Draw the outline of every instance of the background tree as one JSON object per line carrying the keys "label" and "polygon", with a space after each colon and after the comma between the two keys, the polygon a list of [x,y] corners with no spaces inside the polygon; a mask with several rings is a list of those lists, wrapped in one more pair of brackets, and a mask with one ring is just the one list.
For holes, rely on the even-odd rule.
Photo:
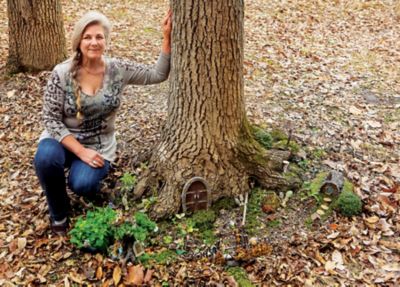
{"label": "background tree", "polygon": [[7,8],[9,24],[9,54],[7,64],[8,70],[11,72],[44,70],[53,68],[56,64],[66,58],[66,46],[62,15],[61,5],[59,0],[7,0]]}
{"label": "background tree", "polygon": [[282,162],[289,154],[281,151],[266,151],[254,140],[245,112],[243,78],[243,29],[244,5],[243,0],[234,0],[220,1],[172,0],[173,16],[172,65],[168,103],[168,117],[160,141],[153,150],[148,169],[136,186],[135,195],[139,196],[147,189],[158,189],[158,200],[152,211],[153,217],[160,217],[178,212],[181,205],[181,192],[186,181],[195,176],[203,177],[210,185],[212,202],[224,196],[234,196],[249,191],[249,181],[252,177],[265,187],[274,188],[286,186],[287,182],[278,173],[282,168]]}

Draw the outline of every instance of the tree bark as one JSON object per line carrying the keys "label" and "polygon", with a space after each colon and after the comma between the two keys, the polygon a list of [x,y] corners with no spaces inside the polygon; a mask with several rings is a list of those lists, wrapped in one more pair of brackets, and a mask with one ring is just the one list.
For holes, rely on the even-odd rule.
{"label": "tree bark", "polygon": [[58,0],[7,0],[7,4],[9,24],[9,53],[7,65],[9,71],[13,73],[18,72],[47,70],[51,69],[58,63],[66,58],[66,44],[63,23],[61,5]]}
{"label": "tree bark", "polygon": [[172,0],[173,13],[172,58],[168,104],[168,116],[160,141],[154,148],[148,169],[139,182],[135,190],[135,197],[140,196],[147,189],[158,190],[158,200],[151,213],[153,217],[158,218],[178,212],[181,206],[181,195],[184,184],[192,177],[199,176],[206,180],[211,190],[211,202],[225,196],[235,196],[249,191],[249,181],[252,177],[267,188],[276,188],[286,186],[287,182],[276,171],[282,171],[282,161],[288,158],[288,153],[280,152],[266,151],[253,139],[245,113],[243,73],[243,27],[244,7],[243,0],[209,0],[205,1],[187,0]]}

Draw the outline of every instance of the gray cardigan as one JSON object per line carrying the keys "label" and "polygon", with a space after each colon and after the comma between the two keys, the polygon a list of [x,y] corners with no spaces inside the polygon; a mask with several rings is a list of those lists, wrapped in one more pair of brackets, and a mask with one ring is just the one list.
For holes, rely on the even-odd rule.
{"label": "gray cardigan", "polygon": [[106,159],[110,161],[114,161],[116,151],[115,124],[116,112],[120,104],[122,91],[125,86],[129,84],[145,85],[158,83],[167,80],[170,68],[170,55],[161,53],[155,66],[148,66],[113,58],[105,58],[106,68],[102,86],[96,94],[91,96],[81,93],[83,119],[78,120],[76,103],[70,71],[71,60],[68,60],[56,66],[53,71],[45,89],[44,97],[43,118],[45,129],[39,140],[46,138],[53,138],[61,142],[64,137],[72,134],[81,144],[98,152]]}

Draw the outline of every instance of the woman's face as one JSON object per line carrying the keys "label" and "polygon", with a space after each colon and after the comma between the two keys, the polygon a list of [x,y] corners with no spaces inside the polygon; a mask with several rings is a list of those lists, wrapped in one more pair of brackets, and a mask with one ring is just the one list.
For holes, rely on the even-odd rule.
{"label": "woman's face", "polygon": [[106,41],[104,33],[104,29],[102,25],[98,24],[94,24],[87,26],[82,35],[82,36],[79,48],[80,48],[82,55],[84,59],[92,60],[101,59],[106,47]]}

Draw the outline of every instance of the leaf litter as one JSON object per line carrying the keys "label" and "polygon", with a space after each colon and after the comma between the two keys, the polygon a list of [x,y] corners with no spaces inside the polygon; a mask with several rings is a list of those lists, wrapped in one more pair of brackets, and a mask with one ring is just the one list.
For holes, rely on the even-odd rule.
{"label": "leaf litter", "polygon": [[[361,218],[346,218],[334,213],[325,221],[316,219],[307,227],[306,220],[312,212],[309,201],[296,200],[296,194],[288,201],[288,205],[264,220],[280,220],[280,226],[264,228],[273,250],[269,255],[261,256],[243,265],[253,283],[265,286],[277,285],[308,286],[397,286],[400,280],[399,251],[400,218],[398,208],[400,197],[400,113],[399,36],[400,6],[396,1],[308,1],[304,0],[282,1],[251,0],[245,2],[245,92],[248,116],[253,122],[293,132],[294,139],[312,151],[323,150],[326,156],[315,162],[306,155],[311,178],[314,172],[324,169],[339,169],[354,183],[356,193],[363,198],[364,208]],[[42,93],[49,71],[36,74],[23,74],[2,78],[0,85],[0,142],[1,146],[0,169],[0,285],[64,285],[85,284],[103,286],[142,284],[156,286],[166,282],[181,285],[190,285],[235,286],[236,280],[226,272],[225,267],[206,260],[180,260],[168,266],[157,265],[150,269],[137,265],[120,266],[118,262],[97,254],[87,254],[75,249],[66,239],[52,236],[49,230],[46,203],[33,170],[32,161],[41,127],[40,120]],[[104,2],[62,1],[66,31],[69,38],[75,19],[88,10],[97,9],[109,16],[114,24],[112,44],[108,52],[112,55],[152,64],[158,52],[161,40],[159,23],[169,4],[165,1]],[[159,129],[166,117],[167,83],[150,87],[129,87],[124,94],[125,98],[117,124],[120,154],[114,172],[116,178],[141,160],[139,154],[148,150],[159,137]],[[8,51],[6,1],[0,0],[0,63],[5,63]],[[241,215],[237,210],[221,215],[216,227],[226,226],[225,219]],[[82,208],[78,201],[74,206],[78,210]]]}

